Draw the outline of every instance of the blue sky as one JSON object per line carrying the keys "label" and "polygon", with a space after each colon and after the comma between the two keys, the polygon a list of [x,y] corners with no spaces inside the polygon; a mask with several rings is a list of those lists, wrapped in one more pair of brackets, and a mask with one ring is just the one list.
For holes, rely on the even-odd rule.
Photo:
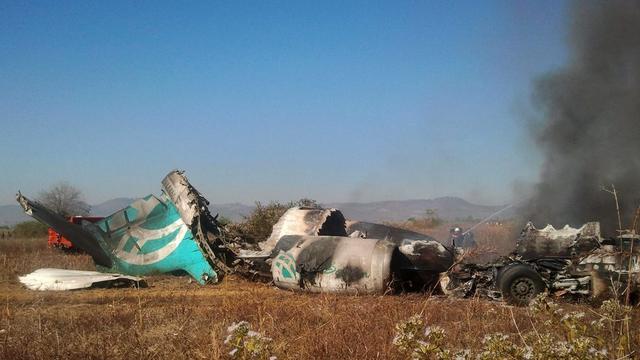
{"label": "blue sky", "polygon": [[566,3],[561,1],[347,1],[163,2],[127,1],[29,2],[0,0],[0,204],[11,204],[18,189],[31,196],[63,179],[81,188],[90,204],[121,196],[135,197],[159,191],[161,178],[173,168],[185,169],[191,181],[214,203],[283,200],[311,197],[323,202],[421,198],[452,195],[483,203],[504,203],[513,200],[513,182],[534,182],[542,162],[526,131],[532,80],[566,62]]}

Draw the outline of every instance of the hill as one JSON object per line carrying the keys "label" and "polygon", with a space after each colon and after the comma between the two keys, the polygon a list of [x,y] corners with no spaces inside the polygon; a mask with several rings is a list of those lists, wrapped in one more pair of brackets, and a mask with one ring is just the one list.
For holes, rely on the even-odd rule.
{"label": "hill", "polygon": [[[476,219],[486,217],[503,207],[499,206],[490,206],[474,204],[458,197],[439,197],[441,198],[429,199],[388,201],[362,203],[327,203],[322,206],[339,208],[347,218],[371,222],[394,221],[402,221],[412,217],[419,217],[424,216],[427,209],[434,209],[440,217],[447,220],[461,219],[471,217]],[[209,207],[212,214],[219,214],[233,221],[240,221],[253,210],[254,206],[237,203],[229,203],[225,204],[211,204]],[[91,207],[93,216],[107,216],[125,207],[135,200],[131,198],[115,198]],[[0,225],[12,225],[29,219],[17,204],[0,206]],[[506,211],[499,217],[506,218],[513,216],[513,211]]]}
{"label": "hill", "polygon": [[123,198],[118,198],[112,199],[96,205],[91,205],[91,214],[97,216],[106,216],[110,215],[123,208],[127,206],[137,199],[127,198],[121,197]]}
{"label": "hill", "polygon": [[[323,204],[327,207],[334,207],[340,209],[344,213],[347,218],[373,222],[392,221],[402,221],[412,217],[420,217],[424,216],[427,209],[432,209],[436,211],[439,217],[448,220],[453,220],[471,217],[477,219],[486,217],[503,208],[503,206],[490,206],[474,204],[457,197],[441,197],[433,199],[401,200],[397,201],[387,201],[364,203],[333,203]],[[501,214],[501,218],[505,218],[513,216],[513,212],[506,211]]]}
{"label": "hill", "polygon": [[19,205],[0,205],[0,226],[11,226],[18,223],[32,219],[25,214],[22,210]]}

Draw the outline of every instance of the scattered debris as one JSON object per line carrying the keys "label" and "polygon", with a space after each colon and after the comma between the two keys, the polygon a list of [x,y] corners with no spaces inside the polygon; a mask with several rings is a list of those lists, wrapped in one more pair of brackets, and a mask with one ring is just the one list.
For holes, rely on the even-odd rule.
{"label": "scattered debris", "polygon": [[47,268],[43,268],[26,275],[19,277],[20,282],[28,288],[32,290],[54,290],[58,291],[63,290],[72,290],[96,287],[145,287],[146,283],[140,277],[129,276],[118,274],[110,274],[92,271],[85,271]]}
{"label": "scattered debris", "polygon": [[600,230],[600,224],[597,222],[590,222],[585,224],[579,228],[573,228],[568,225],[561,229],[555,229],[552,225],[548,225],[542,229],[537,229],[530,221],[524,228],[516,244],[516,248],[515,252],[524,259],[533,259],[543,257],[573,257],[583,255],[599,247],[601,241]]}
{"label": "scattered debris", "polygon": [[387,225],[358,221],[350,221],[352,220],[346,222],[347,229],[347,233],[350,234],[357,232],[364,235],[364,237],[389,240],[399,245],[404,239],[431,241],[436,241],[435,239],[429,236],[409,230],[392,227]]}
{"label": "scattered debris", "polygon": [[[482,296],[525,305],[541,292],[548,291],[557,295],[569,294],[598,296],[607,292],[618,294],[635,292],[640,268],[637,247],[633,250],[633,243],[640,237],[634,233],[624,233],[614,239],[601,239],[599,222],[590,222],[579,228],[567,227],[557,230],[550,226],[538,230],[530,223],[523,229],[513,253],[489,264],[455,264],[463,250],[455,246],[448,247],[426,235],[385,225],[347,220],[339,210],[313,207],[294,207],[286,211],[275,225],[269,238],[255,246],[236,239],[229,241],[225,238],[224,230],[207,208],[208,202],[188,181],[182,172],[172,171],[162,180],[162,194],[158,197],[150,195],[95,223],[84,221],[79,224],[71,223],[40,204],[32,201],[19,193],[17,199],[27,214],[48,225],[93,258],[99,271],[125,274],[133,276],[184,271],[201,284],[217,282],[225,273],[236,273],[250,277],[268,279],[280,288],[316,292],[355,293],[384,293],[396,291],[437,291],[441,286],[446,293],[461,297]],[[48,278],[41,287],[72,286],[67,273],[49,270],[35,278]],[[84,279],[78,286],[83,287],[97,281]],[[22,278],[28,281],[35,273]]]}
{"label": "scattered debris", "polygon": [[452,269],[445,280],[447,284],[446,290],[449,294],[462,297],[481,296],[497,299],[503,299],[510,303],[518,305],[526,305],[539,294],[546,291],[558,296],[565,295],[588,295],[596,297],[607,294],[614,296],[636,297],[640,279],[639,250],[632,246],[640,237],[633,233],[624,233],[615,238],[603,239],[600,234],[599,222],[590,222],[579,228],[572,228],[568,226],[558,230],[549,225],[542,229],[536,229],[530,222],[525,226],[518,240],[514,253],[489,264],[460,264]]}

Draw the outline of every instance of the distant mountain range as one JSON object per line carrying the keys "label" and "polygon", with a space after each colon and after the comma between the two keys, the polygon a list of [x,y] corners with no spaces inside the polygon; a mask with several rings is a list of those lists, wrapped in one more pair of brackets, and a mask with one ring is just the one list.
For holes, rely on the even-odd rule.
{"label": "distant mountain range", "polygon": [[11,226],[18,223],[32,219],[25,214],[22,210],[19,205],[0,205],[0,226]]}
{"label": "distant mountain range", "polygon": [[122,209],[132,203],[136,199],[130,198],[115,198],[96,205],[91,205],[91,214],[97,216],[107,216],[112,214],[121,209]]}
{"label": "distant mountain range", "polygon": [[[393,221],[402,221],[412,217],[418,218],[424,216],[427,209],[435,210],[440,218],[451,220],[460,219],[470,217],[477,219],[486,217],[501,209],[503,206],[490,206],[474,204],[458,197],[442,197],[434,199],[386,201],[363,203],[331,203],[323,204],[324,207],[331,207],[340,209],[347,218],[372,222]],[[210,205],[211,214],[219,214],[233,221],[239,221],[252,212],[254,206],[237,203],[215,204]],[[30,219],[17,204],[15,205],[0,205],[0,225],[6,225],[11,226]],[[130,198],[117,198],[92,206],[92,214],[98,216],[107,216],[125,207],[136,199]],[[508,218],[514,215],[513,211],[506,211],[500,214],[500,218]]]}
{"label": "distant mountain range", "polygon": [[[332,207],[340,209],[347,218],[373,222],[392,221],[402,221],[413,217],[414,218],[424,217],[428,208],[436,211],[438,217],[448,220],[453,220],[467,218],[482,219],[502,209],[505,206],[490,206],[474,204],[457,197],[439,197],[441,198],[410,200],[387,201],[364,203],[334,203],[324,204],[325,207]],[[499,215],[501,219],[512,217],[514,212],[506,210]]]}

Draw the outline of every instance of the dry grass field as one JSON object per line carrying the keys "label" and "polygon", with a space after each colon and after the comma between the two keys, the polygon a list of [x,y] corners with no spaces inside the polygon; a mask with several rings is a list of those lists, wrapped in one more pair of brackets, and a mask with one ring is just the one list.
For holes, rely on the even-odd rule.
{"label": "dry grass field", "polygon": [[[572,331],[561,319],[554,322],[552,315],[539,314],[528,308],[514,308],[500,303],[477,299],[462,300],[419,294],[376,296],[350,296],[297,293],[277,289],[268,284],[250,282],[230,275],[217,285],[200,286],[184,277],[160,276],[146,278],[150,287],[142,289],[95,289],[60,292],[38,292],[24,289],[16,277],[43,267],[54,267],[89,270],[94,268],[89,256],[75,254],[66,254],[46,247],[46,239],[11,239],[0,242],[0,359],[33,359],[52,358],[75,359],[214,359],[230,357],[231,348],[223,342],[232,323],[245,320],[250,323],[253,329],[273,339],[269,353],[280,359],[406,359],[409,355],[393,343],[397,324],[417,313],[428,326],[441,328],[445,335],[436,345],[443,349],[493,352],[495,358],[519,358],[517,354],[509,356],[503,354],[485,339],[485,335],[495,333],[505,334],[518,347],[532,346],[529,334],[559,342],[570,342],[582,328]],[[634,350],[639,346],[637,310],[633,309],[631,319],[612,326],[593,336],[599,347],[607,350],[606,358],[616,358],[631,353],[630,357],[638,357]],[[581,313],[577,326],[588,325],[601,318],[598,306],[562,302],[559,307],[566,313]],[[445,353],[437,355],[434,351],[423,358],[446,358]],[[541,351],[536,358],[546,358]],[[486,240],[477,235],[480,244]]]}

